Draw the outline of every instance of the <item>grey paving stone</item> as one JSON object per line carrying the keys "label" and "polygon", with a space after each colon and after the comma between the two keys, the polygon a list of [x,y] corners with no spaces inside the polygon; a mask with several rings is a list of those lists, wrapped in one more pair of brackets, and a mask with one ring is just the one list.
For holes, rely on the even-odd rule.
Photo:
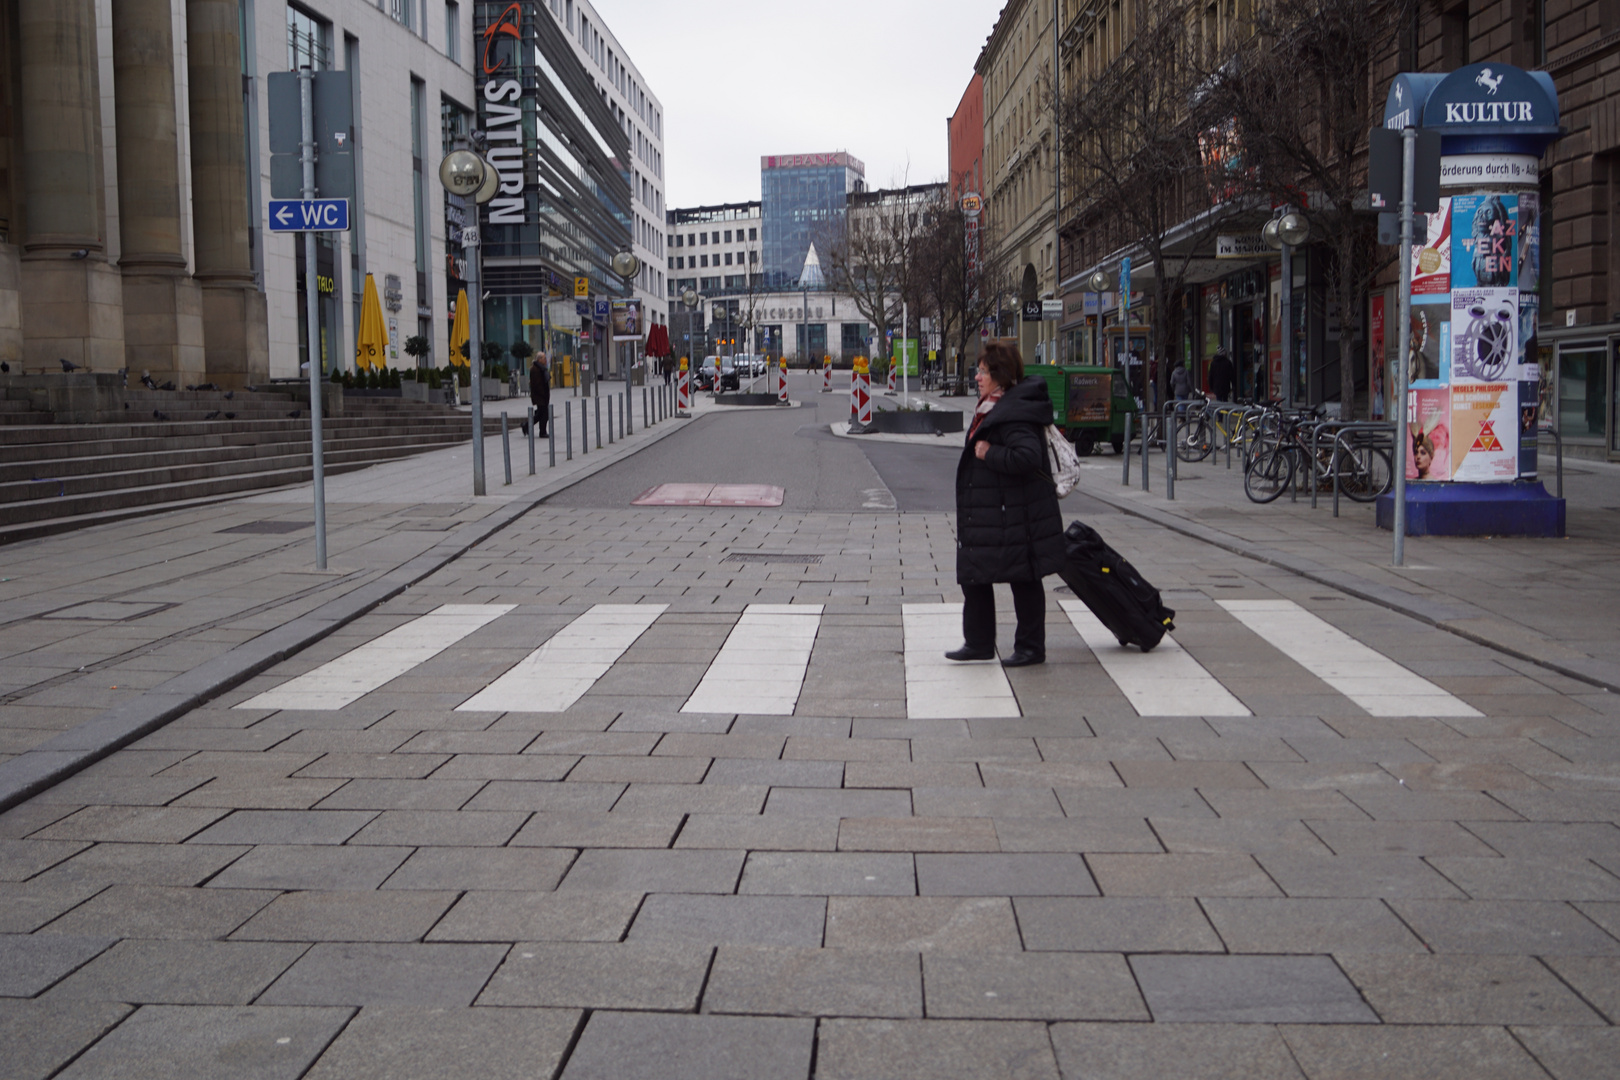
{"label": "grey paving stone", "polygon": [[45,1080],[85,1047],[133,1011],[129,1005],[111,1002],[40,1001],[0,999],[0,1046],[5,1047],[5,1061],[0,1071],[8,1080]]}
{"label": "grey paving stone", "polygon": [[287,890],[342,890],[375,889],[413,852],[410,848],[361,847],[315,845],[261,845],[251,850],[207,882],[209,888],[257,888]]}
{"label": "grey paving stone", "polygon": [[99,887],[111,884],[131,884],[191,886],[203,883],[250,849],[243,846],[104,843],[97,845],[31,880],[38,884],[72,884]]}
{"label": "grey paving stone", "polygon": [[1347,794],[1359,807],[1377,821],[1427,821],[1440,820],[1463,821],[1518,820],[1519,814],[1484,794],[1476,792],[1425,792],[1402,789],[1361,788]]}
{"label": "grey paving stone", "polygon": [[536,813],[509,843],[514,846],[573,847],[584,848],[667,848],[681,827],[683,819],[679,814],[648,815],[597,813]]}
{"label": "grey paving stone", "polygon": [[460,753],[432,773],[433,779],[463,779],[521,781],[561,781],[579,761],[579,756],[556,756],[504,754]]}
{"label": "grey paving stone", "polygon": [[832,851],[836,846],[839,823],[838,819],[783,816],[764,817],[758,814],[727,814],[693,813],[687,817],[686,822],[675,842],[675,848],[713,848],[759,850]]}
{"label": "grey paving stone", "polygon": [[23,882],[0,882],[0,933],[25,934],[34,931],[90,898],[105,887],[104,883],[91,883],[68,881],[51,882],[36,879]]}
{"label": "grey paving stone", "polygon": [[552,890],[572,863],[576,853],[570,850],[499,848],[422,847],[418,849],[380,886],[385,889],[405,889]]}
{"label": "grey paving stone", "polygon": [[1296,897],[1461,898],[1463,894],[1425,861],[1414,856],[1396,855],[1318,855],[1269,852],[1258,856],[1259,862],[1288,895]]}
{"label": "grey paving stone", "polygon": [[817,947],[821,946],[828,902],[824,898],[756,896],[711,896],[682,894],[659,894],[647,896],[626,939],[633,942],[646,941],[682,942],[691,944]]}
{"label": "grey paving stone", "polygon": [[137,1062],[142,1076],[208,1077],[220,1080],[297,1080],[350,1019],[353,1010],[342,1008],[187,1006],[150,1005],[141,1008],[58,1075],[73,1080],[103,1080],[132,1076],[130,1065]]}
{"label": "grey paving stone", "polygon": [[50,999],[120,1001],[136,1004],[210,1005],[248,1005],[307,950],[304,944],[126,940],[74,973],[51,991]]}
{"label": "grey paving stone", "polygon": [[1155,831],[1169,852],[1189,854],[1228,854],[1289,853],[1327,856],[1331,853],[1325,844],[1302,823],[1294,820],[1241,818],[1213,820],[1187,818],[1164,818],[1152,823]]}
{"label": "grey paving stone", "polygon": [[717,766],[720,761],[773,760],[780,757],[787,736],[780,734],[701,734],[677,732],[665,735],[653,750],[654,757],[665,755],[714,758]]}
{"label": "grey paving stone", "polygon": [[31,877],[87,849],[90,845],[84,841],[0,840],[0,881],[20,881]]}
{"label": "grey paving stone", "polygon": [[112,885],[49,925],[50,933],[173,939],[209,939],[225,937],[276,898],[277,892],[262,890],[215,890],[136,885]]}
{"label": "grey paving stone", "polygon": [[1386,1023],[1469,1024],[1602,1025],[1606,1022],[1533,957],[1445,955],[1385,956],[1346,954],[1337,957],[1339,964]]}
{"label": "grey paving stone", "polygon": [[1477,899],[1620,901],[1620,879],[1588,860],[1576,858],[1519,858],[1430,857],[1427,861],[1470,896]]}
{"label": "grey paving stone", "polygon": [[1391,767],[1367,763],[1323,763],[1249,762],[1250,767],[1268,788],[1295,790],[1345,789],[1355,787],[1399,786],[1400,781],[1389,771]]}
{"label": "grey paving stone", "polygon": [[177,807],[203,807],[251,810],[308,810],[346,782],[338,779],[308,779],[256,778],[247,773],[213,780],[187,793],[171,805]]}
{"label": "grey paving stone", "polygon": [[[370,942],[408,942],[420,940],[457,898],[452,892],[402,890],[398,891],[343,891],[284,893],[232,935],[234,940]],[[235,892],[222,890],[214,895],[231,896]]]}
{"label": "grey paving stone", "polygon": [[1493,851],[1475,835],[1455,822],[1438,821],[1418,822],[1312,821],[1305,823],[1336,855],[1377,854],[1490,856]]}
{"label": "grey paving stone", "polygon": [[1129,818],[1138,819],[1172,817],[1217,818],[1217,814],[1198,792],[1189,790],[1140,788],[1132,789],[1086,788],[1059,788],[1054,791],[1065,814],[1071,818]]}
{"label": "grey paving stone", "polygon": [[1574,859],[1620,857],[1620,829],[1611,823],[1583,823],[1573,820],[1569,823],[1484,821],[1468,823],[1468,831],[1490,846],[1489,850],[1432,852],[1447,855],[1488,855],[1492,851],[1509,858],[1540,859]]}
{"label": "grey paving stone", "polygon": [[1620,1016],[1620,957],[1546,957],[1543,962],[1550,967],[1569,985],[1612,1023]]}
{"label": "grey paving stone", "polygon": [[975,956],[930,954],[922,958],[928,1015],[935,1018],[1081,1020],[1149,1020],[1149,1015],[1123,956],[1116,954],[1042,953],[1004,953]]}
{"label": "grey paving stone", "polygon": [[360,845],[500,847],[507,843],[530,815],[522,811],[480,811],[464,809],[455,811],[422,811],[400,810],[383,811],[353,837],[350,843]]}
{"label": "grey paving stone", "polygon": [[911,739],[912,760],[922,762],[965,761],[990,762],[1037,762],[1042,760],[1033,738],[955,738],[932,736],[925,736]]}
{"label": "grey paving stone", "polygon": [[743,851],[703,850],[678,851],[656,850],[599,850],[584,851],[557,888],[562,891],[582,890],[728,894],[734,892],[744,857]]}
{"label": "grey paving stone", "polygon": [[1096,762],[985,762],[978,767],[984,786],[993,788],[1008,787],[1103,787],[1118,788],[1124,785],[1110,763]]}
{"label": "grey paving stone", "polygon": [[1422,953],[1428,950],[1382,902],[1374,899],[1248,899],[1206,898],[1200,903],[1232,953]]}
{"label": "grey paving stone", "polygon": [[1172,788],[1210,790],[1238,788],[1262,788],[1262,782],[1240,762],[1216,761],[1118,761],[1113,764],[1127,786],[1133,788]]}
{"label": "grey paving stone", "polygon": [[1108,762],[1130,760],[1148,760],[1171,761],[1170,754],[1158,739],[1139,735],[1085,738],[1038,737],[1036,741],[1044,761]]}
{"label": "grey paving stone", "polygon": [[574,892],[478,891],[466,893],[429,933],[428,941],[619,941],[643,901],[642,893]]}
{"label": "grey paving stone", "polygon": [[562,1080],[794,1080],[809,1076],[815,1033],[815,1020],[801,1019],[597,1011],[592,1014],[568,1062]]}
{"label": "grey paving stone", "polygon": [[1018,951],[1021,947],[1018,926],[1010,900],[1004,897],[947,898],[943,897],[841,897],[828,898],[825,939],[828,948],[901,950],[909,953]]}
{"label": "grey paving stone", "polygon": [[1251,856],[1235,854],[1096,854],[1088,856],[1088,863],[1102,893],[1109,896],[1278,896],[1282,892]]}
{"label": "grey paving stone", "polygon": [[800,1016],[860,1016],[906,1018],[923,1016],[921,972],[916,954],[894,951],[738,946],[719,947],[703,996],[702,1008],[705,1013],[733,1013]]}
{"label": "grey paving stone", "polygon": [[1059,1075],[1045,1024],[1030,1022],[936,1020],[893,1021],[888,1020],[823,1020],[819,1026],[816,1080],[892,1080],[897,1077],[927,1077],[931,1080],[982,1080],[988,1076],[1013,1080],[1057,1080]]}
{"label": "grey paving stone", "polygon": [[591,783],[583,781],[496,781],[488,782],[479,793],[465,804],[464,811],[519,812],[605,812],[612,808],[627,786],[622,782]]}
{"label": "grey paving stone", "polygon": [[855,738],[892,738],[896,739],[939,738],[968,738],[971,734],[969,723],[962,719],[890,718],[879,717],[875,718],[856,718],[851,733]]}
{"label": "grey paving stone", "polygon": [[695,1010],[713,952],[709,947],[664,943],[607,943],[543,942],[516,944],[478,998],[479,1005],[690,1011]]}
{"label": "grey paving stone", "polygon": [[935,787],[917,787],[912,793],[912,812],[920,816],[937,817],[1033,818],[1062,818],[1063,810],[1051,788],[1011,788]]}
{"label": "grey paving stone", "polygon": [[29,801],[0,814],[0,837],[8,840],[28,837],[52,824],[77,812],[80,808]]}
{"label": "grey paving stone", "polygon": [[368,779],[350,780],[318,804],[318,809],[355,809],[378,810],[402,809],[425,810],[454,810],[459,808],[482,789],[484,780],[414,779]]}
{"label": "grey paving stone", "polygon": [[762,785],[696,784],[632,784],[612,806],[613,812],[645,815],[670,814],[759,814],[770,788]]}
{"label": "grey paving stone", "polygon": [[268,1005],[344,1005],[403,1004],[454,1007],[470,1005],[508,950],[505,944],[334,943],[314,945],[258,999]]}
{"label": "grey paving stone", "polygon": [[[331,752],[294,774],[301,778],[336,778],[340,779],[373,778],[421,779],[449,760],[448,755],[390,753],[401,740],[402,731],[381,732],[355,732],[360,738],[325,737],[319,740],[323,749],[356,747],[354,752]],[[363,741],[367,748],[381,752],[363,752],[358,748]],[[295,740],[290,740],[285,746],[292,748]],[[317,740],[311,739],[308,744],[313,745]]]}
{"label": "grey paving stone", "polygon": [[1422,1077],[1428,1080],[1541,1080],[1546,1075],[1504,1028],[1480,1025],[1448,1027],[1430,1025],[1328,1026],[1284,1026],[1277,1029],[1309,1076],[1369,1080],[1375,1077]]}
{"label": "grey paving stone", "polygon": [[1124,818],[1064,819],[1060,818],[994,818],[993,823],[1001,850],[1007,852],[1158,852],[1163,850],[1159,840],[1145,820]]}
{"label": "grey paving stone", "polygon": [[1182,1080],[1306,1080],[1276,1029],[1266,1024],[1142,1024],[1065,1023],[1052,1025],[1052,1039],[1064,1080],[1148,1080],[1161,1077]]}
{"label": "grey paving stone", "polygon": [[[1236,790],[1208,789],[1200,792],[1222,818],[1253,818],[1327,820],[1332,819],[1366,821],[1368,815],[1342,792],[1332,791],[1268,789],[1264,790]],[[1357,793],[1372,789],[1356,788]]]}
{"label": "grey paving stone", "polygon": [[902,853],[754,852],[749,853],[737,891],[741,894],[807,895],[812,896],[865,895],[909,896],[916,894],[913,856]]}
{"label": "grey paving stone", "polygon": [[206,782],[199,778],[86,775],[81,774],[62,781],[36,796],[39,801],[88,805],[162,806]]}
{"label": "grey paving stone", "polygon": [[1097,896],[1097,888],[1079,855],[1065,853],[969,854],[947,854],[925,853],[916,855],[918,895],[954,896]]}
{"label": "grey paving stone", "polygon": [[54,934],[36,935],[0,934],[0,997],[28,998],[36,996],[113,945],[117,939],[112,937],[82,937]]}
{"label": "grey paving stone", "polygon": [[909,793],[902,790],[806,788],[774,787],[764,805],[764,815],[826,816],[837,817],[880,818],[908,817],[912,812],[912,800]]}
{"label": "grey paving stone", "polygon": [[[1453,901],[1395,900],[1389,902],[1394,911],[1437,953],[1523,955],[1620,955],[1620,942],[1585,916],[1594,905],[1581,905],[1581,912],[1565,903],[1529,901]],[[1620,928],[1619,924],[1606,927],[1611,933]]]}
{"label": "grey paving stone", "polygon": [[569,782],[694,784],[702,782],[711,764],[710,758],[664,756],[656,757],[617,755],[587,755],[569,774]]}
{"label": "grey paving stone", "polygon": [[1156,1022],[1249,1023],[1375,1023],[1379,1020],[1331,958],[1323,956],[1132,956],[1129,961]]}
{"label": "grey paving stone", "polygon": [[48,826],[30,834],[30,838],[44,840],[84,840],[101,842],[178,843],[203,830],[229,811],[217,809],[161,807],[87,806]]}
{"label": "grey paving stone", "polygon": [[886,762],[851,762],[843,764],[843,786],[850,788],[981,787],[982,782],[977,764],[970,762],[923,763],[900,761]]}
{"label": "grey paving stone", "polygon": [[656,732],[632,732],[545,731],[525,749],[528,754],[569,755],[621,755],[642,756],[650,754],[660,738]]}
{"label": "grey paving stone", "polygon": [[[398,747],[394,752],[469,755],[515,755],[520,753],[533,741],[534,736],[526,732],[477,730],[473,731],[436,730],[420,732]],[[442,769],[433,773],[437,779]]]}
{"label": "grey paving stone", "polygon": [[1434,760],[1407,740],[1400,738],[1345,738],[1329,734],[1316,736],[1298,735],[1284,735],[1286,742],[1306,760],[1313,762],[1378,763],[1428,762]]}
{"label": "grey paving stone", "polygon": [[749,735],[779,735],[785,738],[795,736],[846,739],[851,736],[853,718],[846,716],[745,716],[738,717],[729,733]]}
{"label": "grey paving stone", "polygon": [[[1620,1028],[1513,1027],[1512,1033],[1547,1071],[1557,1080],[1583,1080],[1604,1076],[1620,1057]],[[1473,1075],[1484,1076],[1489,1075],[1483,1071]]]}
{"label": "grey paving stone", "polygon": [[1221,952],[1224,945],[1194,899],[1019,897],[1014,901],[1025,948],[1034,951],[1135,952]]}
{"label": "grey paving stone", "polygon": [[761,785],[790,788],[839,788],[843,782],[845,763],[835,761],[784,761],[759,758],[717,758],[705,776],[704,784]]}
{"label": "grey paving stone", "polygon": [[443,1008],[403,1005],[367,1005],[307,1073],[307,1080],[394,1080],[407,1076],[415,1080],[457,1080],[475,1076],[485,1080],[524,1080],[555,1075],[581,1023],[581,1013],[571,1010]]}
{"label": "grey paving stone", "polygon": [[373,810],[239,810],[191,838],[189,842],[200,844],[282,844],[290,845],[342,844],[378,815]]}
{"label": "grey paving stone", "polygon": [[845,851],[992,852],[999,850],[999,843],[993,821],[987,818],[881,817],[877,818],[847,817],[840,821],[838,848]]}
{"label": "grey paving stone", "polygon": [[861,739],[828,737],[813,735],[790,735],[784,748],[783,760],[820,760],[854,762],[859,761],[910,761],[909,741],[899,739]]}

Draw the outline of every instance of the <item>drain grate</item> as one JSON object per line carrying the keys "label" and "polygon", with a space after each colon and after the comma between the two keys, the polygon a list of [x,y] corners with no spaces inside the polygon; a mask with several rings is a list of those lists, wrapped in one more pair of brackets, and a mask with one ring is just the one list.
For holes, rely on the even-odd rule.
{"label": "drain grate", "polygon": [[313,521],[286,521],[262,520],[247,523],[217,531],[223,534],[286,534],[313,527]]}
{"label": "drain grate", "polygon": [[818,564],[822,561],[823,555],[780,553],[734,552],[723,557],[722,562],[755,563],[783,563]]}

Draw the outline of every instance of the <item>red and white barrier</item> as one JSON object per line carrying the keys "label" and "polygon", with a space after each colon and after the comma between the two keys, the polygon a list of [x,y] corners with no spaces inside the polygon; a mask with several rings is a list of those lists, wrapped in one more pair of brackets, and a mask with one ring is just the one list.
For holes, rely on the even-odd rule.
{"label": "red and white barrier", "polygon": [[789,404],[787,375],[788,369],[787,361],[784,355],[779,361],[778,376],[778,404],[784,405]]}
{"label": "red and white barrier", "polygon": [[871,381],[868,359],[862,357],[856,357],[852,373],[852,411],[851,422],[855,425],[870,425],[872,418]]}
{"label": "red and white barrier", "polygon": [[886,392],[890,395],[896,394],[896,369],[897,365],[892,356],[888,365],[887,376]]}
{"label": "red and white barrier", "polygon": [[680,414],[687,412],[691,406],[689,360],[685,357],[681,357],[678,377],[677,402],[677,410]]}
{"label": "red and white barrier", "polygon": [[830,393],[832,390],[831,384],[832,368],[832,363],[830,355],[824,355],[823,366],[823,384],[822,393]]}

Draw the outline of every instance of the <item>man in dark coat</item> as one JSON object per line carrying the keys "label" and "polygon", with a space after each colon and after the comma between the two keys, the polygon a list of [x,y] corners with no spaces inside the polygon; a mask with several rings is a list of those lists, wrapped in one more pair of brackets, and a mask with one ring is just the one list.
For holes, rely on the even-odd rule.
{"label": "man in dark coat", "polygon": [[[529,375],[530,395],[534,409],[537,438],[547,438],[550,391],[550,378],[546,355],[538,352],[533,359]],[[522,424],[527,435],[527,420]]]}
{"label": "man in dark coat", "polygon": [[1227,402],[1232,401],[1232,395],[1236,374],[1235,367],[1229,354],[1224,349],[1215,353],[1207,368],[1207,387],[1218,401]]}
{"label": "man in dark coat", "polygon": [[980,403],[974,415],[956,474],[957,530],[957,579],[963,590],[963,648],[945,654],[952,660],[987,660],[995,657],[995,607],[993,583],[1011,584],[1017,621],[1013,654],[1002,662],[1008,668],[1045,662],[1045,593],[1040,579],[1057,571],[1064,557],[1063,522],[1045,446],[1045,427],[1053,422],[1053,409],[1044,378],[1024,378],[1021,359],[1011,346],[991,345],[985,351],[979,367]]}

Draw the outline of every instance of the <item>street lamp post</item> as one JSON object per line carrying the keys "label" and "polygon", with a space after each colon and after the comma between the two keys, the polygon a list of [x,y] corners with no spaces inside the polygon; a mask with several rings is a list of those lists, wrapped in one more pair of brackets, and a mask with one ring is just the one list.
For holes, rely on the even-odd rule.
{"label": "street lamp post", "polygon": [[[688,336],[690,344],[695,346],[696,338],[694,327],[694,317],[702,302],[702,297],[694,289],[687,288],[682,293],[680,298],[682,303],[688,310],[687,317]],[[697,351],[689,345],[689,352]]]}
{"label": "street lamp post", "polygon": [[[471,374],[473,474],[474,496],[486,495],[484,463],[481,358],[482,319],[481,240],[475,208],[473,225],[463,229],[463,244],[466,249],[470,285],[468,361]],[[473,199],[475,205],[486,202],[498,192],[498,176],[492,166],[474,150],[457,148],[442,158],[439,170],[440,181],[448,191],[460,197]]]}
{"label": "street lamp post", "polygon": [[1308,241],[1310,234],[1309,222],[1301,215],[1284,206],[1283,212],[1269,221],[1262,231],[1262,237],[1269,246],[1281,252],[1279,291],[1282,375],[1278,389],[1285,405],[1292,405],[1294,398],[1294,362],[1293,358],[1294,332],[1292,304],[1292,253],[1294,248]]}
{"label": "street lamp post", "polygon": [[[630,249],[622,249],[614,255],[611,263],[612,269],[621,277],[624,290],[628,297],[633,297],[633,281],[642,266],[638,258]],[[608,339],[604,347],[611,350],[612,328],[611,313],[609,323],[604,336]],[[629,376],[626,370],[626,386],[629,386]]]}
{"label": "street lamp post", "polygon": [[1102,295],[1112,287],[1113,279],[1106,271],[1098,269],[1091,274],[1087,280],[1088,285],[1097,298],[1092,337],[1092,360],[1094,364],[1103,365],[1104,359],[1101,353],[1103,339],[1102,334]]}

